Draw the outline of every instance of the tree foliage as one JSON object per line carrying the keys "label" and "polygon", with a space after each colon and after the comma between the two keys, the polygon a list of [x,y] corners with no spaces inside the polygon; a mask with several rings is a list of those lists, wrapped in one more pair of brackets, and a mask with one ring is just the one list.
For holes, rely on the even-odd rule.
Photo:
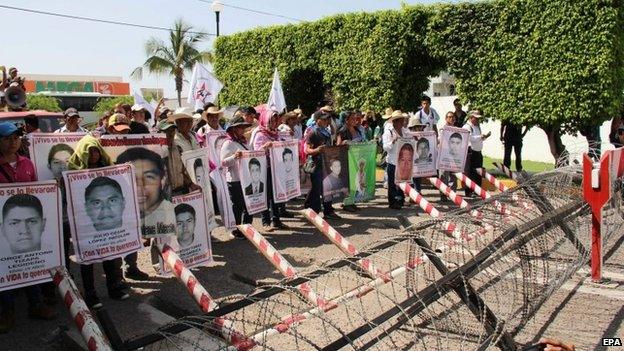
{"label": "tree foliage", "polygon": [[624,58],[623,5],[621,0],[508,0],[489,2],[439,6],[429,24],[428,45],[433,55],[446,62],[447,68],[460,80],[457,88],[459,95],[494,118],[529,125],[538,125],[544,128],[561,127],[566,131],[575,132],[589,125],[598,125],[616,115],[623,102],[624,80]]}
{"label": "tree foliage", "polygon": [[281,75],[289,109],[301,105],[308,113],[323,97],[330,96],[339,108],[371,108],[379,111],[389,106],[413,111],[419,104],[419,95],[428,88],[428,77],[435,75],[442,69],[446,69],[456,76],[458,93],[463,100],[482,109],[488,116],[527,125],[538,125],[549,130],[577,131],[588,125],[595,125],[615,115],[624,101],[624,0],[493,0],[493,1],[425,6],[404,6],[399,10],[339,15],[301,24],[257,29],[220,38],[216,42],[215,71],[226,86],[219,97],[222,104],[258,104],[266,101],[270,87],[273,68],[277,67]]}
{"label": "tree foliage", "polygon": [[51,112],[60,112],[61,108],[57,99],[53,97],[45,95],[37,94],[27,94],[26,99],[26,105],[29,110],[43,110]]}
{"label": "tree foliage", "polygon": [[290,109],[300,106],[308,113],[323,100],[330,97],[338,107],[347,108],[382,109],[389,106],[413,109],[420,104],[419,96],[428,86],[428,77],[436,74],[441,66],[439,62],[431,58],[425,46],[426,30],[430,12],[425,6],[411,6],[398,11],[386,11],[340,15],[326,18],[315,22],[257,29],[217,39],[214,67],[217,74],[225,86],[219,97],[222,105],[235,104],[246,104],[253,105],[266,102],[270,89],[273,69],[277,67],[281,76],[286,100]]}
{"label": "tree foliage", "polygon": [[112,98],[108,97],[100,98],[94,108],[94,111],[98,113],[98,115],[102,115],[106,112],[112,112],[115,105],[119,103],[126,104],[130,104],[130,105],[134,104],[134,97],[127,95],[125,96],[119,96]]}

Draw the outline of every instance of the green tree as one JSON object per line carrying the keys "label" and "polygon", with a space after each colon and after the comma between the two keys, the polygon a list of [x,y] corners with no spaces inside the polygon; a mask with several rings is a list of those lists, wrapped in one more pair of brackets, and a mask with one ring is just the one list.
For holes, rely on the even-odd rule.
{"label": "green tree", "polygon": [[431,20],[428,41],[432,53],[442,59],[458,80],[457,89],[463,99],[480,108],[488,115],[500,120],[542,128],[547,135],[552,155],[557,159],[566,151],[561,139],[562,132],[574,133],[599,125],[616,115],[624,100],[624,3],[619,0],[500,0],[489,2],[439,6]]}
{"label": "green tree", "polygon": [[143,69],[147,69],[148,72],[157,74],[168,73],[174,77],[175,85],[179,106],[181,106],[181,93],[183,85],[185,71],[192,69],[196,62],[210,62],[212,58],[211,52],[205,51],[201,51],[197,48],[197,44],[206,38],[207,34],[194,32],[192,27],[180,19],[175,22],[174,26],[169,33],[169,42],[167,43],[160,39],[153,37],[148,40],[145,45],[145,50],[148,57],[142,66],[136,68],[131,74],[135,79],[141,79],[143,75]]}
{"label": "green tree", "polygon": [[127,95],[125,96],[119,96],[112,98],[108,97],[100,98],[95,106],[93,110],[99,114],[97,115],[102,115],[106,112],[112,112],[115,105],[119,103],[124,104],[130,104],[130,105],[134,104],[134,97]]}
{"label": "green tree", "polygon": [[43,110],[53,112],[58,112],[62,111],[59,102],[56,98],[50,96],[38,94],[27,94],[26,99],[26,105],[29,110]]}

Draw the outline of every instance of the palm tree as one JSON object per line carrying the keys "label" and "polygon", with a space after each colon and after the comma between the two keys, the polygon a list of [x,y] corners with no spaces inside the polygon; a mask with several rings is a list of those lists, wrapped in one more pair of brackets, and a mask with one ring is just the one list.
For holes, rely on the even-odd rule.
{"label": "palm tree", "polygon": [[185,70],[191,70],[196,62],[212,62],[212,54],[207,51],[201,51],[196,48],[197,43],[205,39],[207,34],[193,31],[191,26],[178,19],[169,33],[169,41],[168,45],[161,39],[152,37],[146,42],[145,46],[146,54],[148,57],[143,65],[136,68],[130,75],[138,80],[142,79],[144,67],[151,73],[161,74],[167,72],[174,77],[179,106],[181,106],[181,94],[184,78]]}

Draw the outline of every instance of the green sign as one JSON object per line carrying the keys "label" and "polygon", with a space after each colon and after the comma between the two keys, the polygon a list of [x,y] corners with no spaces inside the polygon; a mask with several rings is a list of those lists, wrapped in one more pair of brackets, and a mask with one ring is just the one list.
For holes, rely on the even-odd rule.
{"label": "green sign", "polygon": [[94,82],[64,81],[35,81],[35,92],[49,91],[62,92],[94,92]]}
{"label": "green sign", "polygon": [[375,195],[376,167],[376,156],[377,146],[374,141],[360,143],[354,143],[349,145],[348,154],[349,176],[349,197],[344,200],[345,205],[372,200]]}

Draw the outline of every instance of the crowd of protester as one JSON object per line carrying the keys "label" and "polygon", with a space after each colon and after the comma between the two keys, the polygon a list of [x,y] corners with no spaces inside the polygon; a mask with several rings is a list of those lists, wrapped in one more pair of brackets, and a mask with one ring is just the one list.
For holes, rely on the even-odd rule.
{"label": "crowd of protester", "polygon": [[[92,169],[111,165],[111,161],[99,140],[100,135],[164,133],[167,139],[168,154],[165,172],[174,196],[201,189],[189,176],[182,162],[182,153],[206,147],[206,133],[213,131],[224,131],[227,139],[219,151],[220,163],[210,165],[212,169],[220,166],[224,170],[236,224],[251,223],[253,218],[246,210],[238,169],[238,161],[245,150],[266,150],[285,133],[300,141],[301,156],[299,161],[303,167],[308,163],[316,165],[310,174],[311,188],[305,198],[304,206],[322,214],[327,220],[341,220],[334,203],[323,198],[322,153],[329,146],[369,141],[377,141],[380,153],[385,153],[385,172],[388,206],[392,209],[401,209],[405,204],[404,195],[395,182],[397,151],[393,144],[410,132],[428,130],[438,133],[439,114],[431,105],[431,98],[423,96],[420,111],[411,116],[399,110],[388,109],[382,114],[352,110],[336,113],[331,105],[323,103],[309,118],[299,108],[282,114],[265,108],[258,112],[252,107],[241,107],[225,121],[223,110],[210,103],[202,109],[180,108],[173,111],[164,106],[164,100],[159,101],[154,117],[141,105],[118,104],[102,116],[95,129],[89,131],[82,127],[80,113],[74,108],[69,108],[64,112],[63,125],[53,133],[88,132],[80,141],[75,150],[66,150],[56,175],[60,175],[63,170]],[[23,135],[38,131],[36,122],[27,123],[20,128],[8,122],[0,123],[0,183],[36,182],[34,166],[22,144]],[[14,299],[21,290],[28,296],[29,314],[32,318],[55,319],[55,311],[50,307],[57,299],[52,283],[0,292],[0,333],[9,331],[15,323]],[[489,135],[482,132],[479,125],[482,114],[476,110],[466,114],[459,101],[455,101],[455,110],[445,113],[445,125],[467,129],[470,133],[470,145],[466,171],[472,179],[481,183],[475,169],[483,166],[482,145]],[[148,280],[150,276],[138,268],[137,254],[102,262],[109,298],[123,300],[129,297],[130,285],[125,279]],[[269,172],[266,183],[268,209],[260,214],[264,232],[289,228],[281,219],[295,216],[286,203],[273,203],[271,176]],[[80,268],[85,301],[91,309],[103,306],[95,287],[92,265],[82,264]],[[505,153],[507,157],[507,144],[516,149],[518,166],[522,134],[516,126],[504,123]],[[70,233],[65,199],[63,205],[63,224],[66,264],[69,270]],[[440,175],[451,187],[456,188],[456,180],[449,172]],[[344,211],[354,212],[360,210],[354,203],[342,205]],[[243,238],[243,234],[237,228],[230,233],[235,238]],[[420,179],[414,177],[413,185],[420,190]],[[59,182],[64,197],[63,181],[60,177]]]}

